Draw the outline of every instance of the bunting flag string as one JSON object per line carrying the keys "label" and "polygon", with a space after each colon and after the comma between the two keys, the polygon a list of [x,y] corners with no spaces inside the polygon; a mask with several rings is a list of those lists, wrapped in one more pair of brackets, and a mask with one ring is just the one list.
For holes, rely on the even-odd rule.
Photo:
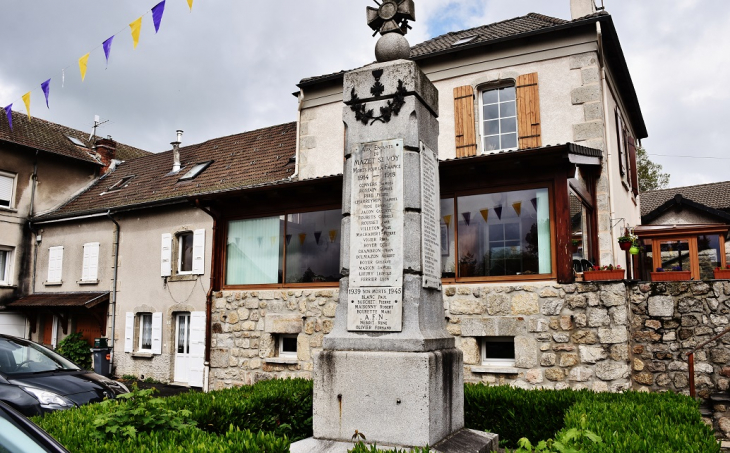
{"label": "bunting flag string", "polygon": [[111,37],[106,40],[102,44],[105,56],[106,62],[107,68],[108,66],[112,43],[115,36],[113,34]]}
{"label": "bunting flag string", "polygon": [[488,223],[489,210],[487,209],[482,209],[484,210],[480,210],[481,215],[485,222],[486,223]]}
{"label": "bunting flag string", "polygon": [[322,232],[320,231],[315,231],[314,234],[315,240],[317,245],[319,245],[320,240]]}
{"label": "bunting flag string", "polygon": [[450,228],[451,218],[452,220],[452,215],[447,215],[442,217],[448,228],[449,226]]}
{"label": "bunting flag string", "polygon": [[155,28],[155,33],[157,33],[160,27],[165,5],[165,0],[163,0],[152,8],[153,23]]}
{"label": "bunting flag string", "polygon": [[85,79],[85,76],[87,71],[88,61],[90,53],[88,53],[82,57],[78,60],[82,81],[86,80]]}
{"label": "bunting flag string", "polygon": [[470,224],[471,217],[471,213],[469,212],[464,212],[466,213],[462,213],[462,215],[464,219],[467,226],[471,225]]}
{"label": "bunting flag string", "polygon": [[[143,17],[151,12],[152,16],[155,33],[159,32],[166,4],[166,0],[161,0],[153,7],[129,25],[133,41],[133,48],[136,49],[139,43]],[[106,66],[108,67],[113,40],[124,28],[110,37],[101,44],[90,51],[77,60],[82,83],[84,81],[88,68],[90,54],[102,46],[106,62]],[[50,109],[49,99],[51,77],[39,85],[43,93],[47,108]],[[21,97],[25,106],[29,120],[31,119],[30,106],[31,90]],[[4,109],[11,129],[12,131],[12,107],[14,103],[10,103]],[[61,87],[65,89],[65,72],[71,65],[61,69]],[[193,0],[186,0],[190,11],[192,13]]]}
{"label": "bunting flag string", "polygon": [[533,198],[530,200],[533,207],[537,212],[537,198]]}
{"label": "bunting flag string", "polygon": [[512,205],[512,206],[516,213],[519,218],[521,215],[521,208],[522,202],[514,202]]}
{"label": "bunting flag string", "polygon": [[25,105],[27,114],[29,121],[31,120],[30,109],[30,104],[31,92],[28,92],[22,96],[22,99]]}
{"label": "bunting flag string", "polygon": [[297,236],[299,237],[300,245],[303,245],[304,242],[306,237],[306,233],[301,233]]}
{"label": "bunting flag string", "polygon": [[47,108],[51,108],[49,106],[49,101],[50,83],[51,79],[47,80],[41,84],[41,87],[45,97]]}
{"label": "bunting flag string", "polygon": [[337,236],[337,230],[330,230],[329,233],[329,238],[331,243],[335,243],[334,242]]}
{"label": "bunting flag string", "polygon": [[138,19],[131,23],[129,25],[131,29],[132,39],[133,37],[133,43],[134,49],[136,49],[139,42],[140,35],[141,29],[142,17],[139,17]]}
{"label": "bunting flag string", "polygon": [[288,246],[290,243],[292,236],[292,234],[287,234],[285,238],[286,240],[286,245]]}
{"label": "bunting flag string", "polygon": [[493,208],[499,220],[501,220],[502,210],[502,206],[497,206]]}

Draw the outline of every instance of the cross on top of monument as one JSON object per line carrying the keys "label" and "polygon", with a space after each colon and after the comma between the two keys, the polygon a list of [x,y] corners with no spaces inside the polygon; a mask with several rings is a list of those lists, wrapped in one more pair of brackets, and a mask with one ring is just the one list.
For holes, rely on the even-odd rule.
{"label": "cross on top of monument", "polygon": [[408,21],[415,21],[415,9],[414,0],[380,0],[383,1],[373,0],[380,8],[366,7],[368,25],[375,31],[374,36],[378,33],[382,35],[376,44],[375,55],[378,62],[394,61],[400,59],[406,59],[410,57],[410,45],[404,36],[410,28]]}
{"label": "cross on top of monument", "polygon": [[373,36],[379,32],[382,35],[393,32],[405,35],[410,27],[407,20],[415,21],[415,8],[413,0],[386,0],[381,3],[376,0],[373,1],[380,6],[377,8],[367,7],[367,18],[368,24],[375,32]]}

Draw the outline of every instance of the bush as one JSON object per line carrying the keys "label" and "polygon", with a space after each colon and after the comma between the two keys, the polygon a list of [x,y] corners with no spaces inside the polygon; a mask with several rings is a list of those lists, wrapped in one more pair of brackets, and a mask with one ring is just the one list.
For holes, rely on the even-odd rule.
{"label": "bush", "polygon": [[82,336],[82,332],[76,332],[66,337],[60,341],[55,351],[56,352],[74,363],[80,367],[89,370],[91,369],[91,353],[90,348],[86,340]]}

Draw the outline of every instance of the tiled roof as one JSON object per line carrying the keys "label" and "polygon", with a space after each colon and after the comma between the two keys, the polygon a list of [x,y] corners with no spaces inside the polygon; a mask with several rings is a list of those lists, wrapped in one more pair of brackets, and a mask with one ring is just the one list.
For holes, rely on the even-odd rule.
{"label": "tiled roof", "polygon": [[448,162],[469,159],[489,159],[498,156],[518,154],[542,150],[549,150],[561,148],[566,148],[569,153],[576,154],[588,157],[596,157],[602,160],[603,154],[601,150],[584,146],[569,142],[564,144],[546,145],[540,147],[513,149],[471,156],[456,157],[454,158],[441,160],[444,162]]}
{"label": "tiled roof", "polygon": [[[89,140],[89,132],[84,132],[34,117],[30,122],[25,114],[18,112],[13,112],[13,129],[11,130],[3,114],[0,120],[0,140],[24,146],[32,149],[36,149],[95,164],[100,164],[90,153],[92,144]],[[125,144],[117,143],[117,159],[128,160],[151,153]],[[87,147],[76,146],[68,137],[74,138],[85,144]]]}
{"label": "tiled roof", "polygon": [[36,293],[19,299],[7,305],[16,308],[58,307],[82,307],[91,308],[99,304],[109,300],[109,292],[76,292],[72,293]]}
{"label": "tiled roof", "polygon": [[658,190],[645,192],[640,195],[641,213],[644,216],[650,213],[665,203],[673,198],[678,194],[685,198],[714,209],[730,212],[730,181],[721,182],[667,189]]}
{"label": "tiled roof", "polygon": [[[41,216],[38,220],[58,218],[158,203],[170,202],[196,196],[242,189],[288,179],[294,174],[294,162],[289,160],[296,155],[296,122],[280,125],[210,140],[203,143],[180,148],[182,168],[177,174],[171,174],[173,163],[172,151],[145,156],[120,164],[115,170],[99,180],[90,188],[54,212]],[[179,181],[194,165],[210,161],[214,162],[192,180]],[[128,175],[133,177],[116,191],[109,189]]]}
{"label": "tiled roof", "polygon": [[[515,38],[523,35],[596,17],[609,14],[604,12],[600,12],[589,16],[570,21],[534,13],[494,23],[460,31],[444,34],[411,47],[411,54],[410,59],[416,60],[438,54],[443,52],[456,51],[502,40]],[[301,86],[329,79],[340,78],[347,71],[340,71],[336,73],[302,79],[299,85]],[[459,46],[452,46],[452,44],[463,38],[477,36],[474,40]]]}

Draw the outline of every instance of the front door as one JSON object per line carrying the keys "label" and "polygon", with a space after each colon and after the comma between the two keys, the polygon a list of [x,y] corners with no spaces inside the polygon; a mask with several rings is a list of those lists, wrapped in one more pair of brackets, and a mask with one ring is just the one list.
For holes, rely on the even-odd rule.
{"label": "front door", "polygon": [[176,316],[175,355],[175,360],[174,381],[181,383],[188,383],[188,377],[190,354],[190,313],[181,313]]}

